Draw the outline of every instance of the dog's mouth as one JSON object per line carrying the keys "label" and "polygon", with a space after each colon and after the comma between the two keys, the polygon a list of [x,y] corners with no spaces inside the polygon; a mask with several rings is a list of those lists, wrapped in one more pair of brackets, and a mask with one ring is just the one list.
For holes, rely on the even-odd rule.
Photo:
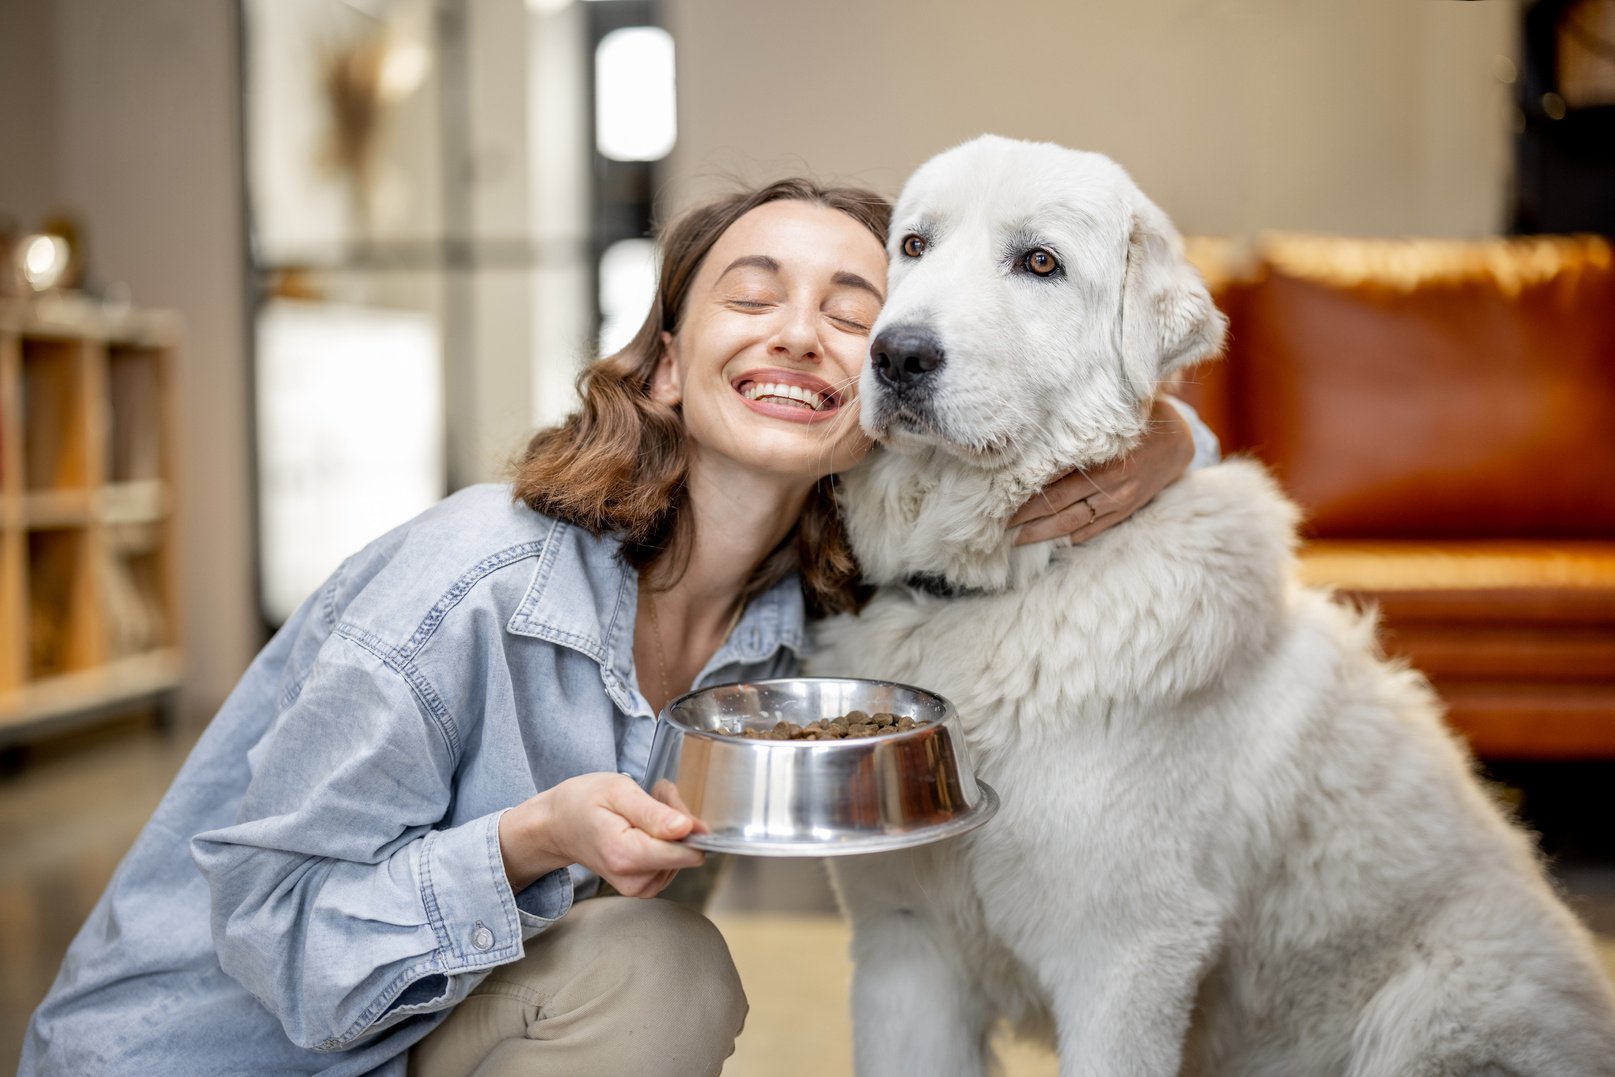
{"label": "dog's mouth", "polygon": [[938,448],[965,462],[981,466],[993,466],[1002,462],[1013,447],[1012,441],[1004,437],[962,437],[929,409],[918,409],[887,400],[884,407],[869,409],[866,403],[865,414],[871,417],[864,430],[873,440],[894,449],[933,447]]}

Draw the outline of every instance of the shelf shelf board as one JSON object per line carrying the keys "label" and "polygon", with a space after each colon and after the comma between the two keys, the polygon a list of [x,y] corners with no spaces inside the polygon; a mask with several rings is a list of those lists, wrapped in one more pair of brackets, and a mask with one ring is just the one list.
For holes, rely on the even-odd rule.
{"label": "shelf shelf board", "polygon": [[90,670],[63,674],[25,684],[21,689],[0,694],[0,745],[55,724],[121,707],[159,696],[178,687],[182,676],[182,664],[179,650],[170,648],[117,659]]}
{"label": "shelf shelf board", "polygon": [[101,521],[109,525],[152,523],[165,518],[171,510],[172,504],[171,494],[167,483],[158,479],[109,484],[101,489],[95,513]]}
{"label": "shelf shelf board", "polygon": [[48,530],[85,526],[90,520],[91,495],[87,489],[58,489],[26,492],[22,497],[22,516],[25,526],[32,530]]}
{"label": "shelf shelf board", "polygon": [[113,307],[77,293],[49,293],[33,299],[0,299],[0,332],[38,338],[70,340],[89,339],[120,347],[163,348],[175,346],[181,335],[181,320],[174,312]]}

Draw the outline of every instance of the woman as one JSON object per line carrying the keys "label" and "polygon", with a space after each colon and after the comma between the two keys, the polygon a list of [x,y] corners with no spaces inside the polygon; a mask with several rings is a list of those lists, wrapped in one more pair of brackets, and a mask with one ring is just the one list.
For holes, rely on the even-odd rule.
{"label": "woman", "polygon": [[[514,486],[466,489],[352,557],[310,598],[259,656],[206,732],[69,951],[55,986],[32,1020],[22,1073],[470,1073],[716,1074],[739,1032],[746,1004],[722,939],[700,915],[652,897],[702,854],[679,843],[696,821],[639,791],[657,708],[691,686],[793,673],[808,611],[849,609],[857,580],[826,481],[869,450],[856,422],[856,381],[884,290],[887,205],[873,194],[788,181],[714,202],[686,217],[667,233],[657,302],[631,345],[585,372],[581,412],[532,440]],[[1157,433],[1112,473],[1062,479],[1017,518],[1026,541],[1069,533],[1079,539],[1124,517],[1184,470],[1193,447],[1185,424],[1163,405]],[[588,900],[601,878],[623,896]]]}

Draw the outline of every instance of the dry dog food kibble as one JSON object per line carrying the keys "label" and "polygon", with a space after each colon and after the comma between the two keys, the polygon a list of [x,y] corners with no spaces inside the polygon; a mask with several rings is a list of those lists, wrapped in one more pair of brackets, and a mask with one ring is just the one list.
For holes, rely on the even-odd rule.
{"label": "dry dog food kibble", "polygon": [[926,723],[916,721],[912,717],[880,712],[871,715],[859,710],[853,710],[842,716],[832,719],[821,719],[802,725],[787,721],[779,721],[770,729],[748,728],[737,731],[721,728],[716,731],[720,734],[748,739],[814,741],[848,739],[908,731]]}

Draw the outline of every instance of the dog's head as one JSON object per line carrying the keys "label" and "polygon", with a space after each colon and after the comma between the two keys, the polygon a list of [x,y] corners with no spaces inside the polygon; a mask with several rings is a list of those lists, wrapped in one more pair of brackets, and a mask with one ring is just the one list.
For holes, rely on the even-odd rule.
{"label": "dog's head", "polygon": [[[887,448],[848,482],[849,528],[867,573],[878,583],[920,572],[940,573],[963,586],[985,585],[965,564],[1007,545],[1003,522],[1026,498],[1059,473],[1106,462],[1128,452],[1144,431],[1151,399],[1163,377],[1220,351],[1227,328],[1165,214],[1109,158],[1052,145],[984,136],[929,160],[911,177],[898,200],[889,239],[890,295],[874,328],[870,364],[862,374],[859,393],[864,429]],[[938,541],[968,547],[952,556],[914,539],[898,550],[872,530],[913,530],[928,513]],[[928,500],[924,492],[944,488],[983,528]],[[869,496],[882,502],[873,514],[853,502]]]}

